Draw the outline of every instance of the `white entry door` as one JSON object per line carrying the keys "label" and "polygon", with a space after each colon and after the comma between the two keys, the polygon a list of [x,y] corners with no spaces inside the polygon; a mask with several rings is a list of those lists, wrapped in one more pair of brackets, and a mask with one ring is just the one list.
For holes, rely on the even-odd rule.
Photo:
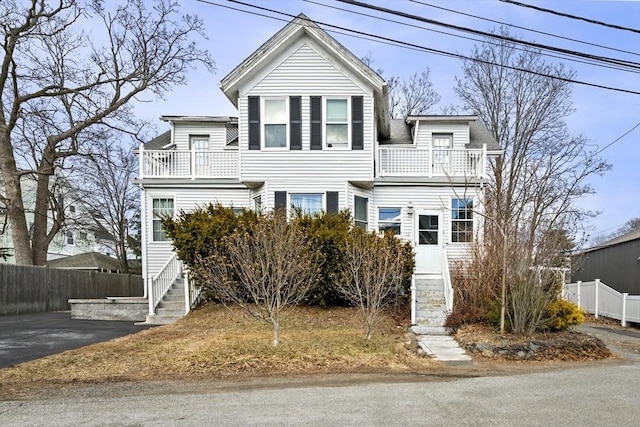
{"label": "white entry door", "polygon": [[442,274],[442,261],[444,245],[442,217],[442,213],[438,212],[422,211],[417,211],[415,221],[415,240],[414,244],[415,248],[416,263],[415,274]]}

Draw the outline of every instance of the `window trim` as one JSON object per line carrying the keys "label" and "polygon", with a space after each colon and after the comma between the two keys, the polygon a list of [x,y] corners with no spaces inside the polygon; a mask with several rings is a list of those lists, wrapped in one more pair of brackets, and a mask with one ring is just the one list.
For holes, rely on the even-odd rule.
{"label": "window trim", "polygon": [[[351,150],[352,142],[352,125],[351,96],[324,96],[322,99],[322,124],[323,136],[322,140],[324,148],[334,150]],[[343,124],[341,123],[332,123],[328,122],[327,106],[329,100],[341,100],[346,101],[346,105],[347,115],[346,119],[347,133],[347,143],[334,146],[330,145],[327,141],[328,133],[327,126],[331,124]]]}
{"label": "window trim", "polygon": [[[376,223],[376,229],[379,235],[385,233],[380,230],[380,223],[397,223],[399,226],[399,230],[396,236],[402,236],[402,207],[396,206],[378,206],[378,212]],[[400,217],[398,221],[380,221],[380,213],[381,209],[398,209]]]}
{"label": "window trim", "polygon": [[154,200],[172,200],[173,203],[172,208],[172,217],[176,218],[175,217],[176,213],[176,196],[157,196],[155,197],[151,197],[150,204],[151,223],[150,236],[151,237],[149,241],[152,243],[164,243],[171,242],[171,239],[163,232],[165,239],[159,240],[155,240],[154,229],[154,223],[161,220],[155,218],[154,213],[154,209],[153,204]]}
{"label": "window trim", "polygon": [[[473,211],[476,201],[474,197],[468,198],[464,198],[452,197],[450,205],[451,209],[450,214],[449,241],[452,244],[467,244],[475,242],[476,220],[475,222],[476,216]],[[471,223],[471,236],[470,240],[460,241],[454,241],[454,231],[453,229],[454,223]],[[470,209],[467,207],[463,210],[458,209],[454,209],[453,204],[455,200],[461,200],[472,203]],[[460,211],[471,212],[471,219],[454,219],[454,212],[462,212]],[[461,235],[461,231],[455,231],[456,235]]]}
{"label": "window trim", "polygon": [[[271,97],[260,97],[260,122],[261,150],[268,150],[281,151],[290,149],[290,115],[289,98],[285,96],[275,96]],[[285,146],[281,147],[266,147],[266,126],[271,124],[284,125],[285,127]],[[284,119],[284,123],[273,123],[267,122],[266,117],[267,109],[266,107],[267,101],[284,101],[285,106]]]}

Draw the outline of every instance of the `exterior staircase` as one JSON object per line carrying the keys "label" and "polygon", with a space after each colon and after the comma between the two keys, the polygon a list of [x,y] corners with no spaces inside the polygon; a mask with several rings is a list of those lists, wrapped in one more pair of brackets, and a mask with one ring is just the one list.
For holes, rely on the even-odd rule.
{"label": "exterior staircase", "polygon": [[185,306],[184,279],[180,278],[174,281],[162,299],[157,306],[155,315],[147,315],[146,318],[145,324],[151,324],[160,325],[173,323],[179,319],[185,316],[186,312]]}
{"label": "exterior staircase", "polygon": [[471,359],[450,335],[451,330],[445,327],[447,312],[447,305],[445,297],[445,280],[442,276],[434,275],[415,276],[416,299],[415,306],[415,324],[411,329],[415,335],[421,349],[430,356],[447,363],[470,363]]}
{"label": "exterior staircase", "polygon": [[439,276],[416,276],[415,282],[416,290],[416,324],[413,328],[415,333],[421,334],[440,335],[448,335],[451,331],[444,327],[447,315],[446,308],[446,303],[444,293],[444,279]]}

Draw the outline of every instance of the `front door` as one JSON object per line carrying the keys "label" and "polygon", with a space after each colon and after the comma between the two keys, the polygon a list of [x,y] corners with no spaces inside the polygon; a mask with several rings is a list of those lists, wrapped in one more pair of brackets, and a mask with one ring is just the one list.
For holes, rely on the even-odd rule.
{"label": "front door", "polygon": [[442,274],[442,259],[444,247],[443,234],[442,213],[425,211],[416,211],[415,236],[415,240],[416,266],[415,270],[416,274]]}

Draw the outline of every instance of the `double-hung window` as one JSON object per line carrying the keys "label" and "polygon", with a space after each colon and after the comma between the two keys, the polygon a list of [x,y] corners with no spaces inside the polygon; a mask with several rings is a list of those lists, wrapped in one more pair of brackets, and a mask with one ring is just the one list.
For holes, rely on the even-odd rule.
{"label": "double-hung window", "polygon": [[451,240],[453,243],[460,242],[473,242],[473,200],[469,199],[452,199],[451,214]]}
{"label": "double-hung window", "polygon": [[294,211],[299,211],[301,214],[306,215],[313,216],[317,214],[321,214],[323,209],[323,193],[308,193],[304,194],[290,194],[290,205]]}
{"label": "double-hung window", "polygon": [[264,129],[264,148],[287,148],[287,124],[288,120],[287,105],[287,100],[284,98],[273,99],[267,98],[264,101],[264,113],[263,117]]}
{"label": "double-hung window", "polygon": [[340,99],[328,98],[326,101],[326,118],[325,122],[326,130],[326,141],[327,147],[348,147],[349,139],[349,126],[348,103],[348,99]]}
{"label": "double-hung window", "polygon": [[162,221],[164,217],[174,215],[174,198],[154,198],[152,201],[152,233],[153,241],[165,241],[169,240],[162,226]]}
{"label": "double-hung window", "polygon": [[401,235],[401,208],[396,208],[393,207],[389,208],[379,208],[378,213],[378,233],[385,233],[389,231],[394,235]]}
{"label": "double-hung window", "polygon": [[354,196],[354,218],[355,226],[367,230],[368,228],[368,199],[364,197]]}

